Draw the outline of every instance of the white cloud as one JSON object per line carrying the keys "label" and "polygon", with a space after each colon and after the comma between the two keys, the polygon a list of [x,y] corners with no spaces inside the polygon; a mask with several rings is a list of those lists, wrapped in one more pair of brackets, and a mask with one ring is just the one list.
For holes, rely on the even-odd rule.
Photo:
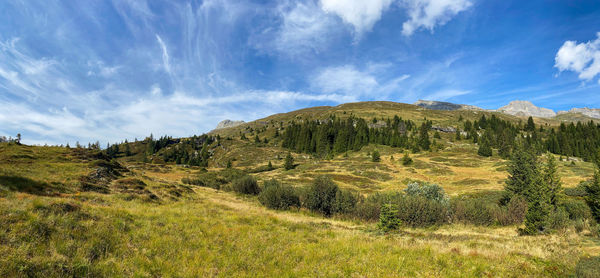
{"label": "white cloud", "polygon": [[390,7],[392,0],[367,0],[369,1],[361,0],[321,0],[321,6],[324,11],[337,14],[344,22],[352,25],[359,36],[363,33],[371,30],[376,22],[381,18],[383,12]]}
{"label": "white cloud", "polygon": [[457,14],[469,8],[473,4],[468,0],[402,0],[403,5],[408,9],[408,14],[409,20],[403,23],[402,30],[402,34],[406,36],[411,36],[417,29],[424,28],[432,31],[436,25],[443,25]]}
{"label": "white cloud", "polygon": [[156,38],[161,48],[162,52],[162,57],[164,69],[167,73],[171,74],[171,70],[169,58],[169,54],[167,48],[165,44],[161,38],[158,34],[156,34]]}
{"label": "white cloud", "polygon": [[362,97],[377,97],[378,99],[385,98],[390,94],[398,90],[402,82],[410,77],[407,74],[387,80],[378,81],[375,76],[380,76],[387,69],[388,65],[370,65],[366,70],[359,70],[352,65],[346,65],[335,67],[329,67],[321,70],[312,78],[311,83],[314,90],[327,93],[343,93],[348,96],[352,96],[359,100]]}
{"label": "white cloud", "polygon": [[579,73],[579,78],[588,81],[596,77],[600,72],[600,32],[598,32],[596,40],[583,43],[578,43],[574,41],[566,41],[557,52],[555,59],[555,67],[562,71],[570,70]]}

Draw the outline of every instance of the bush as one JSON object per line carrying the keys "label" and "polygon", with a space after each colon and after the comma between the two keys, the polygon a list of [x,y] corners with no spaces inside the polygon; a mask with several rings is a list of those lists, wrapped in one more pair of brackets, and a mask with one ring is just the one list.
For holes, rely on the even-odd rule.
{"label": "bush", "polygon": [[563,191],[565,195],[573,197],[585,197],[587,194],[586,187],[589,183],[589,181],[581,181],[576,187],[572,188],[564,188]]}
{"label": "bush", "polygon": [[361,198],[356,205],[353,214],[356,218],[361,219],[367,221],[377,221],[380,217],[380,212],[382,204],[391,203],[397,203],[400,198],[404,198],[402,194],[398,192],[388,192],[382,193],[378,192],[370,195],[366,198]]}
{"label": "bush", "polygon": [[357,201],[357,197],[351,192],[347,190],[337,190],[333,206],[333,212],[337,214],[347,214],[352,213],[356,206]]}
{"label": "bush", "polygon": [[408,166],[412,164],[413,162],[412,157],[411,159],[408,153],[409,152],[406,152],[402,159],[402,163],[404,166]]}
{"label": "bush", "polygon": [[232,188],[235,192],[243,194],[256,195],[260,193],[260,189],[259,188],[256,179],[250,176],[244,176],[246,177],[239,178],[233,181]]}
{"label": "bush", "polygon": [[314,179],[313,184],[309,187],[305,201],[305,206],[312,211],[320,212],[326,216],[330,216],[334,212],[333,210],[337,192],[338,191],[338,187],[329,177],[325,176],[320,176]]}
{"label": "bush", "polygon": [[281,184],[274,179],[265,182],[263,191],[259,195],[258,200],[259,198],[260,203],[271,209],[285,210],[291,207],[300,207],[300,200],[298,195],[293,187]]}
{"label": "bush", "polygon": [[482,200],[476,199],[467,199],[465,200],[459,200],[453,201],[451,205],[452,211],[452,217],[453,221],[459,222],[467,224],[482,225],[493,225],[496,221],[496,216],[495,211],[499,209],[498,207],[488,203]]}
{"label": "bush", "polygon": [[395,205],[391,204],[385,204],[381,207],[380,214],[379,222],[377,227],[384,232],[389,232],[387,231],[395,230],[399,228],[401,222],[398,216],[398,211]]}
{"label": "bush", "polygon": [[380,154],[376,149],[375,152],[374,150],[371,156],[372,162],[379,162],[381,161]]}
{"label": "bush", "polygon": [[591,219],[591,210],[583,200],[569,199],[564,199],[558,206],[562,208],[568,213],[570,220],[587,219]]}
{"label": "bush", "polygon": [[553,230],[564,230],[569,224],[569,215],[565,209],[559,207],[555,210],[551,211],[551,212],[548,217],[547,222],[548,228],[552,229]]}
{"label": "bush", "polygon": [[515,195],[509,201],[506,206],[498,208],[495,217],[500,225],[512,225],[519,224],[523,222],[527,211],[528,205],[526,200],[523,196]]}
{"label": "bush", "polygon": [[447,196],[444,192],[443,188],[436,184],[425,183],[425,182],[421,184],[417,182],[412,182],[407,185],[407,187],[404,191],[408,196],[412,196],[414,197],[418,196],[426,198],[426,199],[441,203],[447,204],[449,200]]}
{"label": "bush", "polygon": [[449,217],[449,212],[447,203],[442,203],[419,196],[406,196],[401,198],[397,204],[399,217],[402,222],[414,227],[423,227],[448,223]]}

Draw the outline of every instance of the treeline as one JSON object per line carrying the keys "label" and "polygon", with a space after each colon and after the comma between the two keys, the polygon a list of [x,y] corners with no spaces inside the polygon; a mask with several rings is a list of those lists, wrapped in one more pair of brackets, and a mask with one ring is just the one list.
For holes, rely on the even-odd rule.
{"label": "treeline", "polygon": [[143,162],[148,162],[152,159],[160,159],[164,162],[173,162],[177,164],[186,164],[192,166],[200,166],[204,167],[208,166],[208,161],[211,156],[210,148],[215,142],[219,142],[220,136],[211,136],[204,134],[199,136],[195,135],[189,138],[181,139],[176,139],[169,136],[163,136],[157,139],[151,134],[150,136],[141,141],[133,143],[126,142],[117,144],[108,144],[104,151],[106,155],[112,158],[132,156],[132,155],[141,154]]}
{"label": "treeline", "polygon": [[325,120],[305,121],[301,123],[293,122],[284,130],[282,146],[297,152],[315,154],[321,157],[359,150],[370,143],[385,145],[402,148],[409,148],[416,152],[420,150],[429,150],[431,146],[428,131],[431,127],[431,121],[426,121],[419,127],[412,121],[403,119],[397,116],[383,120],[373,119],[370,125],[365,119],[353,117],[342,119],[332,116]]}

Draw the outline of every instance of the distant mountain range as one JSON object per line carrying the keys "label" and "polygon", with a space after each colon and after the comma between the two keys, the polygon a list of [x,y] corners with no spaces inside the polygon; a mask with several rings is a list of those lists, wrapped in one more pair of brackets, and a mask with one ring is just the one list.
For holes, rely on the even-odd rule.
{"label": "distant mountain range", "polygon": [[476,106],[461,104],[456,104],[447,102],[435,101],[419,100],[413,104],[430,110],[470,110],[493,111],[499,112],[516,116],[523,116],[527,117],[530,116],[542,118],[551,118],[559,115],[570,114],[581,114],[591,118],[600,119],[600,109],[587,108],[573,108],[568,111],[560,111],[557,113],[551,109],[539,107],[528,101],[515,100],[506,105],[495,110],[486,110]]}

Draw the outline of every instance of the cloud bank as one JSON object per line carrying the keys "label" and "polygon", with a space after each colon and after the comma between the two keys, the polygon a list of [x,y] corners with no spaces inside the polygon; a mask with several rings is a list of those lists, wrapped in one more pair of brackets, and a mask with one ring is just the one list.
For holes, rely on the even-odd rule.
{"label": "cloud bank", "polygon": [[600,33],[598,31],[596,40],[583,43],[578,43],[575,41],[566,41],[559,49],[555,57],[555,67],[561,71],[572,71],[577,73],[580,80],[590,81],[600,74]]}

